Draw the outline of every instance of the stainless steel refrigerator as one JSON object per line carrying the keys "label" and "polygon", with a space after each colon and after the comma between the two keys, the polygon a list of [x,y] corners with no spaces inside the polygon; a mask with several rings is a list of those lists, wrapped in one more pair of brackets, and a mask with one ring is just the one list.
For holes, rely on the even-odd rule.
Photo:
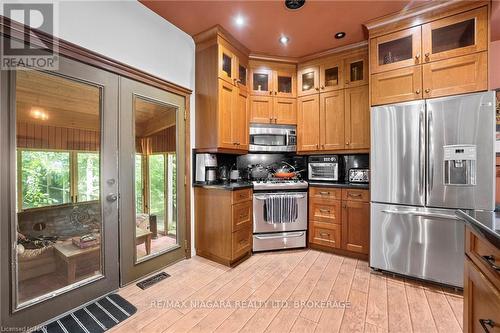
{"label": "stainless steel refrigerator", "polygon": [[464,244],[464,225],[455,216],[455,209],[494,211],[495,127],[495,99],[493,91],[374,107],[371,110],[371,205],[370,263],[372,268],[424,279],[463,288]]}

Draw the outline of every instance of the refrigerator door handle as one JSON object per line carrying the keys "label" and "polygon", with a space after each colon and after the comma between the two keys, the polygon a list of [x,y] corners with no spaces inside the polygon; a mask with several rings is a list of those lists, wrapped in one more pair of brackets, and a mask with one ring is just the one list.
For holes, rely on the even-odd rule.
{"label": "refrigerator door handle", "polygon": [[425,194],[424,195],[425,170],[425,127],[424,121],[425,113],[425,106],[423,106],[419,113],[419,153],[418,151],[419,157],[419,193],[422,198]]}
{"label": "refrigerator door handle", "polygon": [[[428,140],[428,148],[427,146],[428,154],[428,163],[429,167],[427,176],[428,182],[428,189],[427,187],[428,194],[430,193],[433,187],[434,167],[434,161],[432,156],[434,155],[434,148],[433,143]],[[432,137],[433,127],[433,116],[432,111],[429,107],[427,111],[428,113],[428,137]]]}
{"label": "refrigerator door handle", "polygon": [[392,214],[405,215],[409,215],[425,217],[433,218],[446,219],[456,220],[460,220],[457,216],[453,215],[444,214],[438,213],[420,212],[418,211],[407,211],[387,210],[382,210],[383,213]]}

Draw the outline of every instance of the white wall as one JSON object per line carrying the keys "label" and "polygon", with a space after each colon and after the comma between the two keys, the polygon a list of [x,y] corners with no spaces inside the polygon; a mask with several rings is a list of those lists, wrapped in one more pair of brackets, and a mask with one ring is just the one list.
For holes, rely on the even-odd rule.
{"label": "white wall", "polygon": [[[191,37],[135,0],[123,0],[121,1],[64,1],[58,2],[58,37],[103,55],[195,91],[195,44]],[[195,106],[194,92],[191,98],[191,142],[194,143],[194,116]],[[191,242],[194,255],[194,235]],[[9,0],[9,2],[31,2],[23,1]],[[193,217],[190,225],[194,231]]]}

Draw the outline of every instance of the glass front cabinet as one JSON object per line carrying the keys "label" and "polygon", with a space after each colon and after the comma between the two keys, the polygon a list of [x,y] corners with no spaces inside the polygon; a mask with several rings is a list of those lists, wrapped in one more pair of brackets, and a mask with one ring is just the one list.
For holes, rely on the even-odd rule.
{"label": "glass front cabinet", "polygon": [[332,91],[344,88],[343,65],[341,60],[334,60],[320,65],[320,92],[325,92]]}
{"label": "glass front cabinet", "polygon": [[487,7],[482,7],[467,12],[427,23],[422,26],[422,50],[424,58],[423,62],[430,62],[487,50],[488,22],[487,17],[488,13]]}
{"label": "glass front cabinet", "polygon": [[320,89],[319,84],[319,66],[312,66],[304,68],[298,70],[298,96],[303,96],[311,94],[318,93]]}
{"label": "glass front cabinet", "polygon": [[404,30],[371,39],[371,69],[372,73],[376,73],[389,70],[420,64],[421,58],[421,26],[416,27]]}
{"label": "glass front cabinet", "polygon": [[368,84],[368,56],[364,53],[357,55],[344,59],[345,78],[344,87],[347,88],[359,86],[363,85]]}

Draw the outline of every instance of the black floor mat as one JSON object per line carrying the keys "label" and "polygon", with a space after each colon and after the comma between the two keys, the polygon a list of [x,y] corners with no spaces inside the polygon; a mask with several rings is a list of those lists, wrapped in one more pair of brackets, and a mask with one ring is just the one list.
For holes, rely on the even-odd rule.
{"label": "black floor mat", "polygon": [[67,332],[74,333],[98,333],[103,332],[109,329],[136,313],[137,309],[131,304],[120,296],[116,294],[112,294],[102,298],[91,304],[83,308],[79,309],[64,317],[50,323],[35,332],[38,333],[63,333]]}

